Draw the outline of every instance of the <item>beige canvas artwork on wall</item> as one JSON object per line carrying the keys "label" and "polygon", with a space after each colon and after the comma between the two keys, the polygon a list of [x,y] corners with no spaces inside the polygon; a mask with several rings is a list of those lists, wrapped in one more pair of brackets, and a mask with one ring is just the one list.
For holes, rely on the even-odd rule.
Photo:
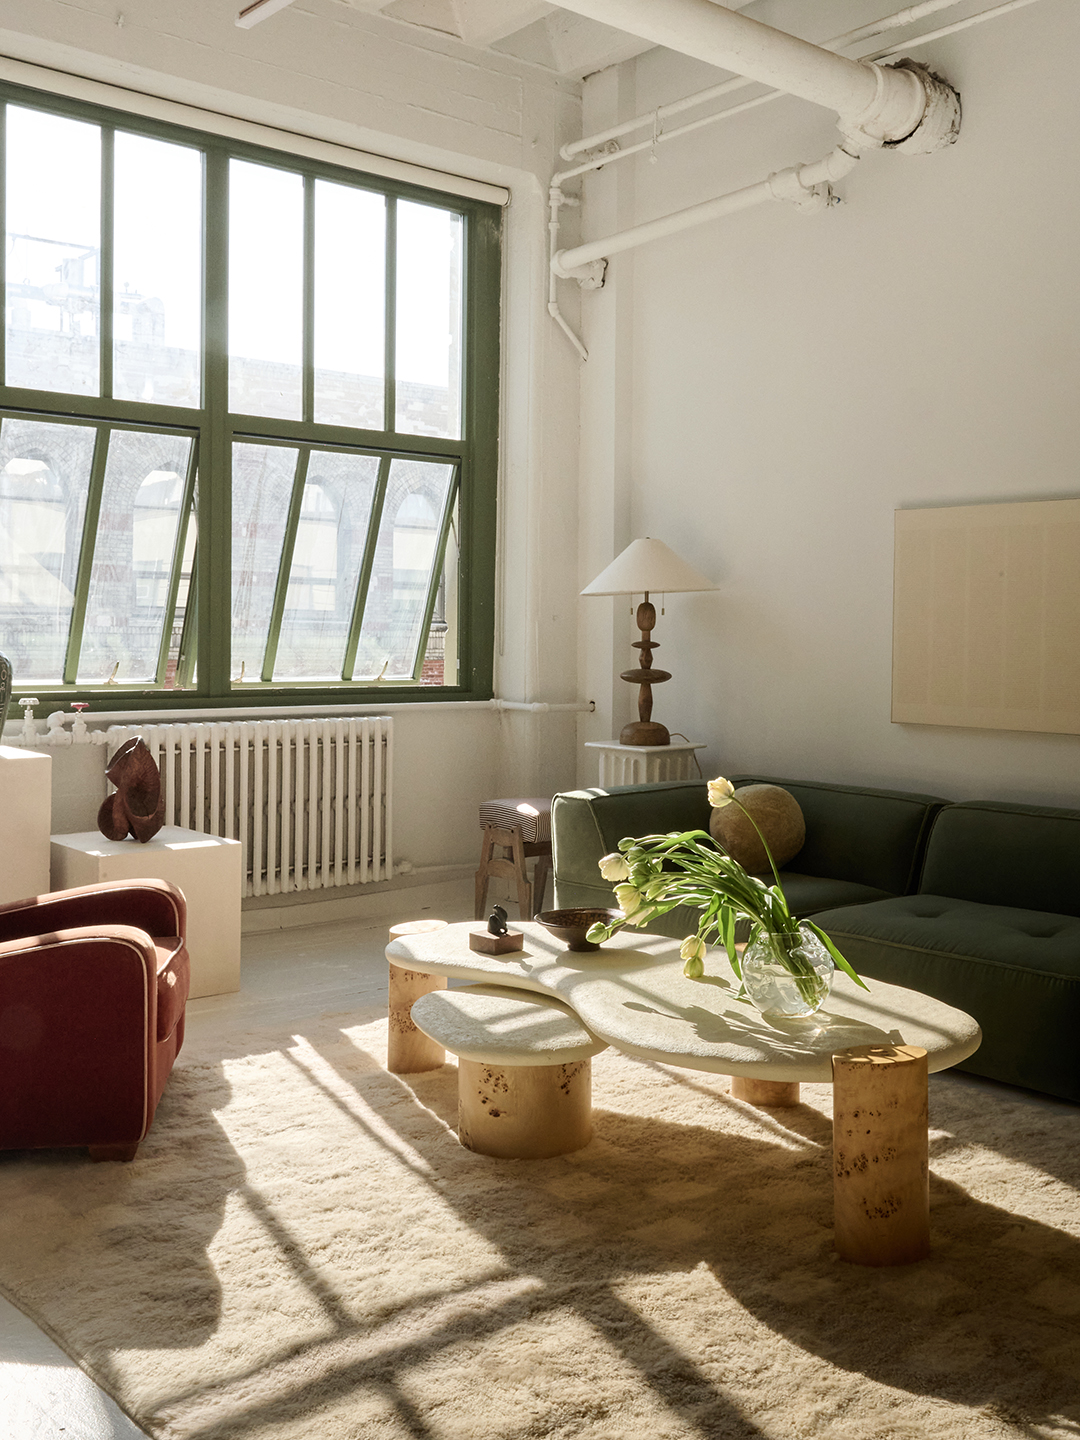
{"label": "beige canvas artwork on wall", "polygon": [[897,511],[895,518],[894,605],[892,720],[896,722],[1080,734],[1080,498]]}

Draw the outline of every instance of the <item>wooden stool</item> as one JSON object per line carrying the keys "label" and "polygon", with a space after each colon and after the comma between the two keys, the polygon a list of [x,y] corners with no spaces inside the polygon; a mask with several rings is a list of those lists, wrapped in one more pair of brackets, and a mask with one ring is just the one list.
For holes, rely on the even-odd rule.
{"label": "wooden stool", "polygon": [[[446,988],[446,977],[408,970],[388,962],[388,1000],[387,1069],[396,1074],[409,1074],[440,1068],[445,1062],[445,1050],[416,1028],[411,1017],[411,1008],[417,998],[432,991]],[[444,928],[448,922],[436,919],[400,923],[389,929],[390,942],[404,936],[425,933]]]}
{"label": "wooden stool", "polygon": [[834,1097],[834,1242],[839,1258],[859,1264],[879,1266],[909,1264],[929,1255],[928,1136],[927,1050],[917,1046],[881,1044],[855,1047],[833,1055]]}
{"label": "wooden stool", "polygon": [[547,1158],[580,1149],[591,1139],[591,1057],[605,1048],[562,1002],[530,992],[493,985],[477,985],[429,993],[413,1004],[413,1021],[421,1031],[458,1056],[459,1136],[461,1144],[479,1153],[499,1158]]}
{"label": "wooden stool", "polygon": [[[551,866],[551,799],[533,798],[529,799],[501,799],[482,802],[479,811],[483,835],[480,862],[475,878],[475,919],[486,919],[488,882],[493,875],[515,882],[521,919],[527,920],[542,909],[544,892]],[[536,856],[533,885],[529,881],[525,860]]]}

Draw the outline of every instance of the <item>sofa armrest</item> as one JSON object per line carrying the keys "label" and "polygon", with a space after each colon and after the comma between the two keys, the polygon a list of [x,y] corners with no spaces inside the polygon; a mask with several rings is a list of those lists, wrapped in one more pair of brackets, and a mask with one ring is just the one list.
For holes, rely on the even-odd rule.
{"label": "sofa armrest", "polygon": [[0,906],[0,942],[85,926],[120,926],[135,927],[151,936],[186,936],[186,900],[178,888],[165,880],[146,878],[131,880],[101,882],[10,902]]}

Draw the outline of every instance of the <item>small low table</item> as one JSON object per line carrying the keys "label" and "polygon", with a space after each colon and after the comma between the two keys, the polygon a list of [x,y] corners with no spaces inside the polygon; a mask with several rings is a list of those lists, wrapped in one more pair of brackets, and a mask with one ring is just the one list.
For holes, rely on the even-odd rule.
{"label": "small low table", "polygon": [[[857,1244],[837,1244],[844,1257],[874,1264],[904,1263],[924,1253],[927,1241],[909,1240],[914,1229],[928,1234],[925,1074],[952,1067],[977,1050],[982,1034],[973,1017],[919,992],[869,979],[865,991],[838,971],[829,1000],[814,1016],[794,1019],[767,1017],[735,999],[739,986],[722,950],[711,950],[702,979],[686,979],[677,940],[624,928],[595,952],[573,953],[536,923],[523,923],[524,948],[515,954],[484,956],[468,949],[469,923],[450,925],[431,933],[402,936],[387,946],[387,961],[412,972],[498,985],[553,996],[567,1003],[593,1035],[627,1054],[647,1060],[732,1076],[734,1096],[759,1104],[797,1103],[799,1083],[844,1081],[844,1115],[857,1114],[860,1131],[834,1137],[837,1195],[846,1194],[842,1210],[860,1236]],[[902,1216],[906,1239],[898,1246],[888,1236],[902,1221],[888,1218],[890,1197],[915,1195],[922,1211],[914,1227]],[[899,1107],[905,1120],[903,1146],[893,1143],[892,1114]],[[873,1199],[885,1185],[887,1204]],[[854,1187],[861,1197],[851,1202],[846,1191]],[[859,1086],[870,1097],[860,1109]],[[893,1085],[892,1099],[881,1087]]]}
{"label": "small low table", "polygon": [[555,998],[493,984],[435,990],[414,1001],[411,1018],[420,1030],[458,1057],[459,1137],[463,1145],[488,1156],[522,1159],[548,1158],[584,1147],[591,1137],[591,1058],[606,1047],[586,1030],[572,1009]]}

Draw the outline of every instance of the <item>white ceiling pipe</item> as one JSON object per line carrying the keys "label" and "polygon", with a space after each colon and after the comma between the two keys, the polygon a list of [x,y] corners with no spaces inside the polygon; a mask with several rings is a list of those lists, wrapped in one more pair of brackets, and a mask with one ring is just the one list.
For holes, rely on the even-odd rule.
{"label": "white ceiling pipe", "polygon": [[[559,155],[568,160],[620,137],[648,127],[657,128],[669,117],[747,87],[756,82],[741,76],[674,101],[602,131],[562,146]],[[897,28],[901,28],[942,10],[956,6],[962,0],[923,0],[920,4],[913,5],[871,23],[821,42],[821,48],[837,51]],[[570,175],[582,172],[573,170]]]}
{"label": "white ceiling pipe", "polygon": [[806,207],[817,208],[829,202],[827,187],[850,172],[858,162],[859,156],[839,147],[822,160],[780,171],[757,183],[645,223],[608,237],[555,253],[551,263],[552,271],[562,278],[576,278],[581,271],[616,254],[715,219],[721,218],[772,200],[789,200]]}
{"label": "white ceiling pipe", "polygon": [[[672,129],[656,129],[652,136],[632,146],[611,149],[552,177],[552,186],[560,186],[569,179],[600,170],[666,143],[783,98],[784,92],[771,90],[752,99],[723,109]],[[860,58],[875,61],[894,58],[917,48],[1034,4],[1039,0],[1006,0],[1006,2],[948,25],[908,38],[900,44],[877,50]],[[643,123],[656,125],[659,117],[690,108],[692,104],[728,91],[728,87],[739,89],[753,83],[741,79],[674,103],[646,116],[630,121],[620,133],[641,128]],[[942,0],[933,0],[936,9],[948,8]],[[925,6],[912,7],[929,14]],[[946,0],[949,6],[956,4],[959,0]]]}
{"label": "white ceiling pipe", "polygon": [[918,128],[927,110],[928,98],[925,86],[911,70],[887,70],[833,53],[708,0],[562,0],[563,7],[654,42],[838,112],[842,131],[862,146],[902,141]]}

